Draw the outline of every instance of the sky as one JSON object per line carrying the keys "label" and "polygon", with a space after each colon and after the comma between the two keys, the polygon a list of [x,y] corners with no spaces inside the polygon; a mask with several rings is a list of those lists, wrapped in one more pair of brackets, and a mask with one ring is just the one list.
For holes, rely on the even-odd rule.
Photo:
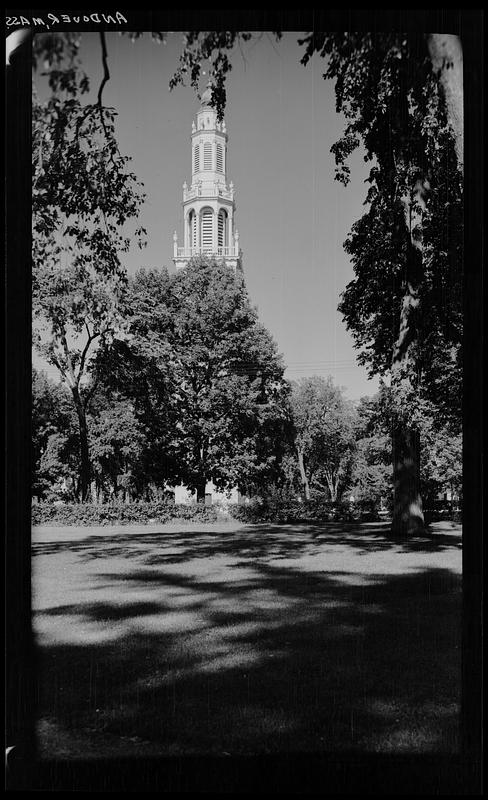
{"label": "sky", "polygon": [[[258,309],[260,320],[269,329],[286,363],[286,377],[294,380],[313,374],[330,375],[352,401],[374,393],[379,386],[356,361],[357,350],[337,308],[341,294],[354,273],[342,245],[354,221],[363,214],[368,168],[360,149],[351,157],[351,180],[347,188],[334,179],[335,162],[329,148],[343,132],[344,120],[335,110],[334,83],[324,80],[325,62],[316,55],[305,68],[299,63],[303,51],[296,42],[302,33],[286,32],[279,43],[266,31],[230,54],[233,67],[227,78],[227,103],[225,115],[228,135],[227,181],[234,181],[237,210],[236,219],[243,256],[244,277],[251,300]],[[172,272],[173,234],[176,229],[181,245],[183,236],[182,183],[191,181],[191,125],[200,104],[190,85],[169,90],[168,85],[183,45],[181,33],[168,33],[166,44],[155,44],[147,33],[133,43],[128,36],[106,32],[110,79],[104,88],[103,103],[117,109],[116,132],[122,154],[132,157],[131,169],[143,183],[147,197],[140,220],[148,233],[148,246],[142,251],[134,247],[124,260],[130,274],[140,267],[166,267]],[[83,33],[80,51],[83,67],[91,79],[93,100],[103,75],[98,33]]]}

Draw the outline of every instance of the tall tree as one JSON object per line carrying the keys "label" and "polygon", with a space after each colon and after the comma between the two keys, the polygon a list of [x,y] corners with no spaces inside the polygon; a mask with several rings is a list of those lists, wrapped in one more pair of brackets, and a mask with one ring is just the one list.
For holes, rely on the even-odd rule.
{"label": "tall tree", "polygon": [[420,475],[422,488],[429,505],[442,494],[448,494],[452,503],[462,495],[462,433],[461,426],[451,421],[446,423],[432,408],[432,414],[425,415],[421,423],[422,438],[425,444],[421,454]]}
{"label": "tall tree", "polygon": [[131,402],[124,397],[107,398],[98,392],[96,405],[92,403],[92,411],[90,415],[90,427],[92,435],[91,457],[98,496],[111,496],[116,499],[121,495],[127,502],[141,493],[147,480],[143,467],[143,454],[147,444],[146,431],[136,416]]}
{"label": "tall tree", "polygon": [[[70,34],[59,36],[44,34],[35,37],[34,54],[43,60],[51,93],[45,101],[40,101],[34,86],[33,105],[33,301],[36,348],[49,364],[55,365],[70,391],[78,419],[80,452],[80,500],[85,501],[89,496],[91,473],[87,411],[90,395],[86,390],[86,379],[90,358],[96,345],[112,336],[119,319],[119,307],[125,288],[126,278],[120,255],[128,250],[131,240],[123,230],[126,223],[137,218],[143,195],[135,176],[127,170],[128,158],[120,154],[115,135],[115,110],[102,106],[102,92],[109,73],[104,56],[105,69],[96,104],[82,104],[82,98],[89,88],[89,82],[78,60],[79,37]],[[135,238],[142,244],[143,228],[134,231]],[[102,53],[105,42],[102,34]]]}
{"label": "tall tree", "polygon": [[295,437],[295,449],[304,499],[309,501],[312,487],[328,493],[331,500],[335,502],[346,487],[355,447],[355,414],[352,404],[345,399],[339,387],[334,385],[331,377],[312,376],[293,383],[291,400]]}
{"label": "tall tree", "polygon": [[279,420],[285,420],[287,387],[283,377],[283,365],[270,334],[259,322],[256,310],[251,305],[241,275],[214,260],[196,259],[176,275],[172,287],[172,302],[173,322],[169,335],[172,354],[171,372],[175,387],[173,396],[178,419],[174,433],[174,446],[182,482],[197,491],[197,499],[204,499],[206,481],[211,479],[219,489],[226,490],[264,479],[276,468],[276,456],[272,449],[265,453],[262,443]]}
{"label": "tall tree", "polygon": [[287,400],[288,387],[283,378],[283,366],[271,336],[259,322],[256,310],[251,305],[241,275],[213,260],[201,258],[191,261],[185,269],[171,277],[160,271],[139,271],[130,286],[125,342],[113,342],[112,355],[116,352],[118,364],[109,378],[119,380],[118,386],[133,400],[136,417],[146,426],[149,440],[157,443],[158,457],[148,469],[148,474],[168,482],[181,482],[197,492],[198,501],[204,499],[206,482],[212,480],[220,490],[261,485],[278,473],[285,428],[289,420]]}
{"label": "tall tree", "polygon": [[[368,212],[356,223],[346,244],[357,278],[345,290],[340,308],[359,348],[362,362],[369,365],[373,373],[391,376],[393,407],[392,425],[395,504],[392,531],[406,535],[424,527],[420,491],[420,422],[424,397],[435,395],[438,376],[460,369],[462,251],[462,174],[456,152],[456,132],[449,118],[443,74],[449,65],[436,66],[429,50],[430,37],[389,34],[313,34],[303,40],[307,47],[302,61],[306,64],[315,51],[328,58],[325,77],[335,79],[337,107],[348,120],[343,137],[333,148],[338,166],[337,179],[348,184],[347,158],[362,140],[368,158],[374,162],[369,175]],[[430,366],[433,349],[438,356],[433,370]]]}
{"label": "tall tree", "polygon": [[391,499],[392,477],[392,454],[390,430],[390,391],[383,383],[374,397],[362,397],[358,405],[357,410],[356,449],[350,477],[351,490],[355,500],[364,500],[376,505]]}
{"label": "tall tree", "polygon": [[75,412],[66,387],[49,379],[44,372],[33,369],[32,379],[31,432],[32,452],[31,456],[32,474],[32,493],[38,500],[45,499],[64,480],[71,489],[71,496],[76,498],[79,467],[79,446]]}
{"label": "tall tree", "polygon": [[[343,112],[347,123],[343,137],[332,147],[338,168],[336,177],[346,185],[349,179],[348,157],[361,141],[373,165],[369,175],[368,212],[355,226],[346,245],[355,267],[356,279],[346,290],[340,307],[360,349],[360,362],[368,364],[372,373],[391,377],[396,412],[392,418],[393,461],[395,500],[393,531],[401,535],[424,527],[419,487],[420,443],[419,419],[424,395],[437,400],[439,384],[459,386],[461,358],[462,212],[462,56],[458,38],[444,35],[409,35],[398,33],[326,33],[317,30],[298,41],[306,48],[301,62],[306,65],[315,52],[328,60],[324,77],[335,81],[337,110]],[[188,33],[174,85],[188,76],[197,89],[201,62],[208,59],[213,104],[221,116],[225,102],[225,79],[230,67],[226,51],[245,38],[243,33],[217,39],[207,32]]]}
{"label": "tall tree", "polygon": [[173,324],[173,312],[171,302],[171,290],[172,278],[165,269],[159,268],[155,270],[140,269],[128,280],[125,308],[125,330],[119,332],[107,346],[100,348],[94,361],[92,379],[96,386],[94,401],[107,408],[108,413],[123,401],[133,415],[137,429],[144,432],[144,444],[139,455],[137,471],[139,490],[147,491],[149,483],[161,490],[175,478],[175,449],[172,443],[177,420],[173,394],[177,389],[171,370],[173,353],[170,341],[170,330]]}

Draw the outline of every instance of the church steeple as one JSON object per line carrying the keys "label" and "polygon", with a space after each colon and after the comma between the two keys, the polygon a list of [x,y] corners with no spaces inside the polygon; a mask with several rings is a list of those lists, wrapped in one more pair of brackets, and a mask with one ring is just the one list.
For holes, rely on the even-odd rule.
{"label": "church steeple", "polygon": [[196,120],[192,122],[191,149],[192,160],[191,185],[183,184],[184,246],[178,246],[177,233],[174,234],[174,262],[177,270],[185,267],[191,257],[201,255],[215,256],[234,269],[242,269],[242,254],[239,248],[239,239],[235,223],[235,211],[234,188],[232,181],[227,185],[227,148],[228,138],[225,121],[218,122],[216,111],[210,106],[211,90],[208,86],[202,96]]}

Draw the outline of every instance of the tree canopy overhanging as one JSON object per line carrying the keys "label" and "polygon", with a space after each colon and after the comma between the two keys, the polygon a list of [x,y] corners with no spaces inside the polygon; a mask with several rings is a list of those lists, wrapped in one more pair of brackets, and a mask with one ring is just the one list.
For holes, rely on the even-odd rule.
{"label": "tree canopy overhanging", "polygon": [[[462,179],[463,143],[462,116],[462,53],[458,37],[439,34],[405,34],[401,32],[333,33],[315,31],[298,40],[305,49],[300,63],[306,65],[315,54],[325,59],[324,78],[335,81],[336,110],[342,112],[347,123],[342,138],[332,146],[337,168],[336,179],[347,185],[350,172],[347,160],[361,141],[371,165],[366,214],[354,225],[345,247],[353,263],[355,278],[344,291],[339,307],[359,349],[359,362],[369,366],[371,374],[390,377],[392,388],[392,430],[395,503],[393,530],[400,534],[415,532],[424,526],[420,493],[420,422],[427,404],[434,405],[445,418],[459,421],[461,399],[463,231]],[[225,40],[205,31],[188,33],[173,83],[183,82],[187,75],[196,89],[203,59],[208,60],[213,105],[221,115],[225,104],[225,78],[231,66],[226,51],[251,37],[251,32],[233,34]]]}
{"label": "tree canopy overhanging", "polygon": [[[332,149],[336,164],[336,179],[347,185],[349,178],[348,158],[361,141],[371,165],[365,215],[355,223],[345,244],[356,275],[343,292],[339,308],[359,350],[358,360],[371,372],[390,381],[389,421],[393,447],[394,531],[411,533],[423,526],[420,490],[422,454],[421,436],[429,443],[433,430],[449,430],[453,443],[459,435],[461,398],[463,230],[462,221],[462,52],[457,38],[440,34],[364,33],[329,33],[316,31],[299,38],[304,66],[316,55],[324,59],[324,78],[335,81],[336,107],[345,117],[345,132]],[[129,245],[126,224],[136,225],[144,193],[135,176],[127,170],[128,159],[120,154],[115,133],[115,111],[103,106],[103,89],[110,77],[104,33],[100,34],[103,73],[95,105],[81,103],[90,84],[79,59],[80,34],[45,34],[34,38],[35,63],[44,62],[52,94],[44,104],[33,98],[34,313],[46,326],[37,340],[38,350],[57,368],[71,393],[79,424],[81,496],[86,498],[91,474],[86,415],[97,383],[87,379],[92,354],[110,352],[117,331],[125,326],[127,282],[121,257]],[[244,46],[256,35],[251,32],[186,32],[181,55],[170,86],[188,81],[197,92],[206,62],[213,104],[221,118],[226,103],[225,82],[231,67],[232,48]],[[201,487],[204,462],[212,463],[212,472],[222,485],[238,476],[218,435],[197,444],[186,423],[168,444],[168,454],[179,452],[181,478]],[[144,357],[119,336],[118,346],[133,358],[144,358],[146,369],[156,370],[151,346],[168,356],[170,347],[178,351],[177,326],[167,327],[167,343],[158,342],[151,325],[141,319],[146,326]],[[261,398],[257,384],[239,407],[239,375],[234,374],[226,392],[211,399],[219,409],[227,400],[241,410],[240,424],[245,428]],[[241,441],[238,472],[250,476],[255,466],[252,436]],[[203,358],[198,345],[186,364],[181,361],[178,382],[196,382],[183,373]],[[165,372],[158,380],[165,389],[168,409],[175,397],[183,398]],[[255,345],[258,362],[269,343],[261,332]],[[202,407],[186,405],[185,415],[203,420]],[[129,419],[134,410],[120,407],[118,420]],[[184,436],[193,455],[182,457]],[[132,234],[142,242],[145,232],[140,226]],[[212,461],[211,454],[217,440],[219,456]],[[436,426],[425,424],[437,416]]]}

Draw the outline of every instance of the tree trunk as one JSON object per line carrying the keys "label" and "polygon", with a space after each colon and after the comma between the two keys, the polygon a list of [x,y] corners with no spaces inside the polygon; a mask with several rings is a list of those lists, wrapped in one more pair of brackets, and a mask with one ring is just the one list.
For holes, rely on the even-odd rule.
{"label": "tree trunk", "polygon": [[331,502],[335,502],[336,500],[336,492],[334,486],[334,484],[331,472],[328,470],[326,470],[325,475]]}
{"label": "tree trunk", "polygon": [[303,497],[305,501],[310,501],[310,488],[304,465],[303,451],[299,448],[297,448],[298,463],[300,472],[302,488],[303,493]]}
{"label": "tree trunk", "polygon": [[81,502],[88,502],[90,498],[91,478],[91,467],[89,455],[89,449],[88,430],[85,410],[79,394],[78,386],[72,386],[71,390],[78,418],[79,425],[80,449],[79,498]]}
{"label": "tree trunk", "polygon": [[454,135],[456,152],[459,169],[463,172],[463,58],[461,41],[457,35],[445,34],[430,34],[427,41],[428,50],[434,70],[439,73],[440,81],[444,91],[449,121]]}
{"label": "tree trunk", "polygon": [[394,426],[392,438],[393,452],[394,498],[394,506],[392,524],[392,531],[395,535],[402,536],[411,535],[423,531],[424,527],[424,520],[419,486],[420,482],[420,461],[419,457],[420,439],[418,431],[400,424]]}
{"label": "tree trunk", "polygon": [[423,277],[423,252],[421,240],[414,235],[415,226],[421,224],[421,213],[415,206],[424,203],[429,191],[425,186],[423,196],[418,184],[412,195],[402,197],[407,245],[405,272],[403,282],[398,336],[393,347],[391,381],[393,408],[392,438],[394,503],[392,526],[393,535],[402,536],[415,533],[425,528],[419,491],[420,461],[420,439],[418,430],[411,423],[413,408],[418,400],[419,383],[418,364],[418,348],[420,337],[420,288]]}
{"label": "tree trunk", "polygon": [[205,504],[206,484],[206,478],[202,477],[199,481],[196,488],[197,496],[197,503]]}

